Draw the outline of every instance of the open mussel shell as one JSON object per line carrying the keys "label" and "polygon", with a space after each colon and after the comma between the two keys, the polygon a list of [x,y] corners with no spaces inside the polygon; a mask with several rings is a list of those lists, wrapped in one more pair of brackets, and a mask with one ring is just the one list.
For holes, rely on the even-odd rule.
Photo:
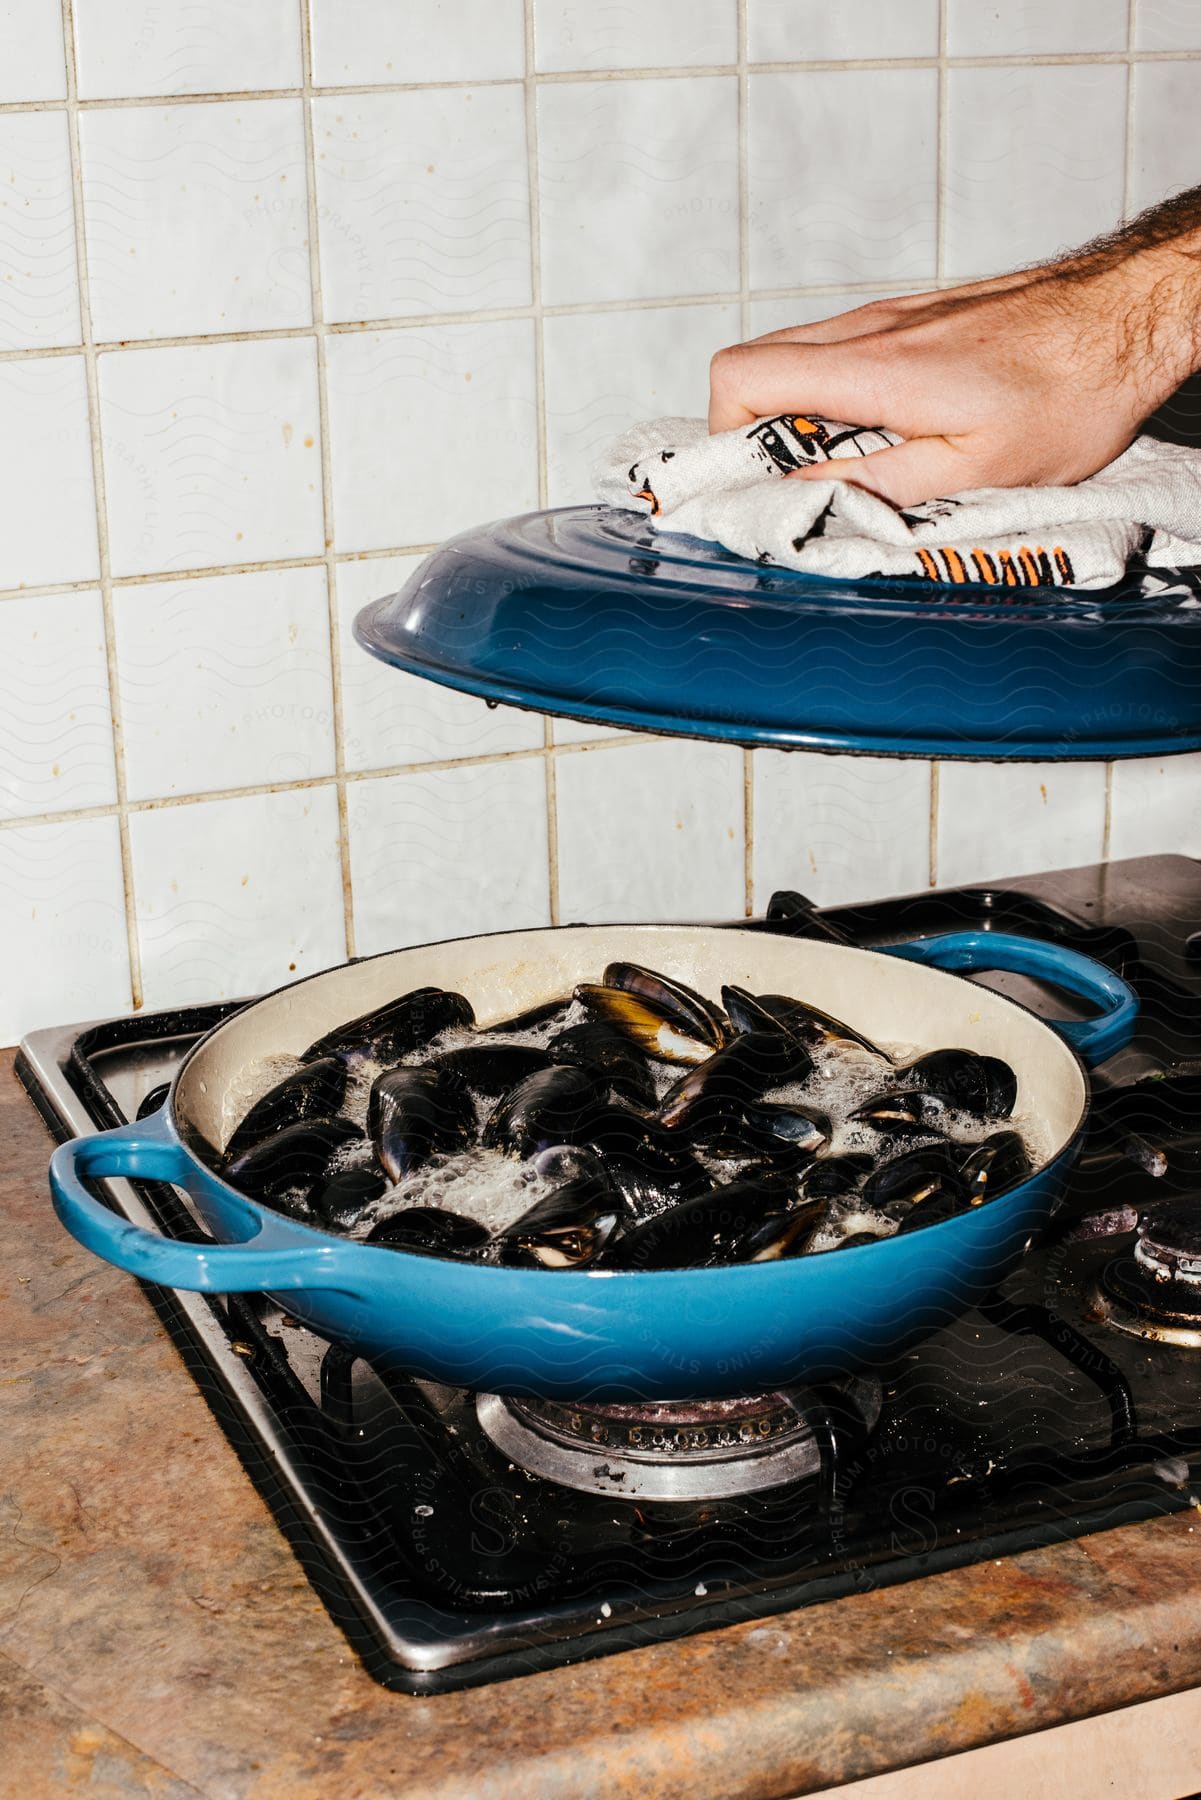
{"label": "open mussel shell", "polygon": [[604,1266],[624,1270],[641,1270],[709,1267],[748,1259],[745,1246],[754,1240],[761,1250],[764,1243],[753,1235],[770,1219],[787,1209],[789,1195],[783,1183],[767,1178],[729,1183],[640,1222],[614,1237],[602,1257]]}
{"label": "open mussel shell", "polygon": [[368,1128],[379,1164],[394,1184],[415,1171],[434,1154],[465,1148],[474,1138],[476,1122],[474,1106],[465,1086],[452,1073],[433,1065],[388,1070],[373,1082],[368,1107]]}
{"label": "open mussel shell", "polygon": [[259,1141],[225,1162],[223,1170],[226,1179],[243,1193],[255,1198],[268,1198],[274,1193],[296,1188],[307,1191],[324,1171],[333,1152],[342,1146],[364,1137],[361,1128],[351,1121],[340,1117],[321,1120],[303,1120]]}
{"label": "open mussel shell", "polygon": [[486,1040],[440,1054],[431,1065],[462,1081],[471,1092],[488,1099],[495,1099],[538,1070],[549,1067],[552,1060],[544,1049],[531,1046],[490,1042]]}
{"label": "open mussel shell", "polygon": [[1031,1172],[1031,1164],[1023,1141],[1015,1131],[1007,1130],[992,1134],[980,1144],[970,1147],[960,1163],[960,1173],[967,1184],[970,1204],[978,1205],[1026,1179]]}
{"label": "open mussel shell", "polygon": [[486,1121],[481,1138],[482,1144],[524,1157],[546,1147],[586,1139],[590,1124],[603,1113],[606,1092],[594,1076],[582,1069],[556,1065],[528,1076],[500,1100]]}
{"label": "open mussel shell", "polygon": [[797,1189],[800,1198],[829,1201],[856,1194],[876,1167],[876,1159],[865,1152],[850,1152],[824,1158],[807,1166],[798,1178]]}
{"label": "open mussel shell", "polygon": [[714,1050],[729,1041],[733,1034],[729,1020],[716,1004],[679,981],[643,966],[623,961],[615,961],[606,966],[601,980],[605,987],[621,990],[642,1000],[687,1035],[709,1043]]}
{"label": "open mussel shell", "polygon": [[758,1224],[750,1228],[738,1242],[736,1261],[763,1262],[790,1259],[807,1253],[815,1228],[827,1208],[823,1200],[809,1200],[771,1213]]}
{"label": "open mussel shell", "polygon": [[[904,1220],[912,1210],[923,1208],[936,1198],[956,1202],[962,1207],[969,1204],[968,1184],[960,1171],[955,1151],[950,1145],[938,1144],[910,1151],[880,1164],[864,1184],[861,1193],[864,1203],[891,1218]],[[932,1213],[922,1215],[933,1219]]]}
{"label": "open mussel shell", "polygon": [[744,1121],[753,1143],[766,1151],[793,1150],[816,1156],[824,1150],[831,1140],[832,1128],[830,1117],[818,1109],[776,1102],[760,1101],[744,1110]]}
{"label": "open mussel shell", "polygon": [[506,1265],[551,1268],[580,1268],[595,1261],[628,1218],[628,1210],[619,1194],[586,1174],[549,1193],[494,1239],[489,1259]]}
{"label": "open mussel shell", "polygon": [[488,1229],[477,1221],[446,1209],[433,1206],[412,1206],[391,1214],[374,1226],[364,1241],[370,1245],[411,1253],[476,1259],[492,1238]]}
{"label": "open mussel shell", "polygon": [[701,1035],[681,1024],[675,1015],[667,1015],[640,997],[621,989],[582,982],[574,991],[575,998],[591,1016],[608,1021],[622,1031],[649,1056],[668,1063],[699,1064],[713,1054],[714,1046],[710,1034]]}
{"label": "open mussel shell", "polygon": [[645,1106],[653,1107],[657,1099],[655,1083],[643,1052],[629,1034],[608,1020],[598,1018],[584,1021],[553,1036],[547,1043],[546,1054],[550,1061],[580,1067],[600,1077],[617,1092]]}
{"label": "open mussel shell", "polygon": [[949,1107],[983,1117],[992,1116],[1004,1117],[1011,1114],[1017,1097],[1017,1079],[1012,1067],[1002,1059],[961,1048],[945,1048],[927,1052],[898,1073],[908,1085],[935,1095]]}
{"label": "open mussel shell", "polygon": [[904,1137],[942,1135],[945,1109],[938,1097],[916,1089],[891,1092],[876,1096],[854,1108],[847,1117],[854,1122],[866,1125],[885,1135]]}
{"label": "open mussel shell", "polygon": [[261,1139],[305,1119],[332,1118],[338,1114],[346,1093],[347,1071],[345,1064],[335,1057],[325,1057],[303,1064],[266,1092],[245,1114],[232,1133],[225,1153],[228,1158],[237,1157]]}
{"label": "open mussel shell", "polygon": [[335,1028],[311,1044],[302,1056],[304,1061],[335,1055],[352,1066],[368,1062],[393,1064],[453,1026],[471,1026],[474,1022],[473,1008],[462,994],[425,986]]}
{"label": "open mussel shell", "polygon": [[776,1032],[790,1036],[810,1049],[836,1043],[854,1044],[886,1063],[891,1061],[887,1054],[863,1035],[843,1022],[802,1001],[780,994],[756,995],[733,985],[722,987],[722,1002],[737,1033]]}
{"label": "open mussel shell", "polygon": [[812,1059],[803,1045],[779,1033],[748,1031],[679,1079],[665,1094],[657,1113],[658,1121],[671,1131],[684,1131],[693,1126],[706,1125],[740,1114],[760,1100],[769,1089],[787,1082],[804,1080],[812,1070]]}

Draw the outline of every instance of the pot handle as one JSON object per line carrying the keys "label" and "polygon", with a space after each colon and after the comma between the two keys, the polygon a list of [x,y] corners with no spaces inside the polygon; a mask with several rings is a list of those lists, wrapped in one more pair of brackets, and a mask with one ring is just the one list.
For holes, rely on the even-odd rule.
{"label": "pot handle", "polygon": [[[161,1286],[208,1293],[273,1292],[290,1289],[337,1290],[359,1297],[346,1279],[356,1246],[350,1243],[296,1247],[256,1248],[251,1241],[238,1244],[199,1244],[177,1241],[127,1221],[88,1192],[82,1178],[121,1177],[168,1182],[191,1193],[209,1179],[174,1137],[163,1110],[141,1121],[65,1142],[56,1149],[50,1161],[49,1178],[54,1208],[63,1226],[87,1249],[126,1272]],[[254,1207],[242,1201],[243,1222],[251,1239],[262,1229],[262,1219]]]}
{"label": "pot handle", "polygon": [[965,931],[881,947],[888,954],[948,971],[965,972],[992,970],[1033,975],[1099,1006],[1100,1016],[1080,1021],[1051,1019],[1046,1021],[1073,1047],[1090,1067],[1103,1061],[1130,1042],[1139,1008],[1138,996],[1124,980],[1095,959],[1051,942],[998,932]]}

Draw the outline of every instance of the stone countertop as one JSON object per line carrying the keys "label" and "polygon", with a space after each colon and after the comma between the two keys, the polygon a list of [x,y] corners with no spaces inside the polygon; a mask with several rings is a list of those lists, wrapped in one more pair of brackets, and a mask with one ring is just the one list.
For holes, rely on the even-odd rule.
{"label": "stone countertop", "polygon": [[1196,1685],[1201,1676],[1201,1518],[1189,1513],[491,1687],[426,1700],[387,1693],[367,1677],[322,1607],[135,1282],[76,1247],[53,1220],[44,1174],[51,1141],[4,1053],[0,1053],[0,1234],[0,1342],[0,1715],[7,1721],[0,1796],[214,1796],[426,1797],[543,1800],[622,1795],[759,1800],[805,1793]]}

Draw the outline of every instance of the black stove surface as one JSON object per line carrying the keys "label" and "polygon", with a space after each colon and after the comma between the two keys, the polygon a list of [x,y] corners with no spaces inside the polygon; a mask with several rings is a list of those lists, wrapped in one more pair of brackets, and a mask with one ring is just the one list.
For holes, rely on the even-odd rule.
{"label": "black stove surface", "polygon": [[[1201,1484],[1201,1299],[1194,1332],[1191,1205],[1201,1205],[1201,943],[1201,863],[1162,857],[1036,876],[1015,882],[817,911],[799,895],[778,894],[756,928],[875,945],[954,928],[1014,931],[1055,940],[1098,957],[1136,986],[1143,1005],[1136,1039],[1094,1078],[1094,1123],[1056,1227],[986,1303],[863,1381],[790,1396],[805,1438],[783,1485],[701,1499],[653,1499],[581,1489],[525,1471],[481,1424],[479,1398],[377,1369],[320,1340],[258,1296],[216,1298],[147,1289],[224,1430],[275,1513],[323,1600],[377,1680],[422,1694],[467,1686],[758,1616],[1198,1504],[1192,1484]],[[228,1004],[34,1034],[22,1047],[17,1069],[58,1136],[121,1122],[153,1095],[198,1035],[235,1008]],[[99,1188],[123,1213],[181,1237],[206,1235],[174,1188],[114,1181]],[[982,977],[1042,1013],[1067,1015],[1080,1006],[1019,976]],[[1139,1297],[1160,1292],[1134,1226],[1163,1218],[1146,1242],[1170,1262],[1172,1304],[1159,1317]]]}

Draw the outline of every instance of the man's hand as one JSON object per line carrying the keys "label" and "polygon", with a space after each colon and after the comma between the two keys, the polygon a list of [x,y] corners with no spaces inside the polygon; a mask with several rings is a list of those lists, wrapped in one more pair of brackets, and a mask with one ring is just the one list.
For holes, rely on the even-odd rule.
{"label": "man's hand", "polygon": [[1201,364],[1201,189],[1145,214],[1125,231],[1062,262],[954,289],[876,302],[829,320],[777,332],[716,353],[711,366],[710,431],[724,430],[787,411],[814,412],[852,424],[886,427],[907,441],[865,457],[815,465],[795,478],[851,481],[901,506],[981,487],[1074,484],[1102,468],[1130,444],[1143,420]]}

